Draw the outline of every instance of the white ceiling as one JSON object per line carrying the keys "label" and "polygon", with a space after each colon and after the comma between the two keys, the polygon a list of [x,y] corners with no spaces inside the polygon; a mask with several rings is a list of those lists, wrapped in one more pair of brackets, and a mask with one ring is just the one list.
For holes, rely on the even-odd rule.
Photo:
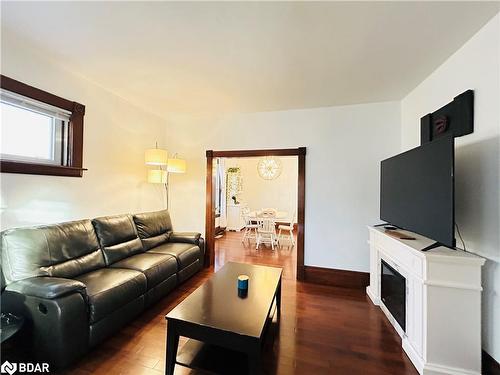
{"label": "white ceiling", "polygon": [[123,97],[152,112],[165,116],[173,112],[197,113],[266,111],[397,100],[402,98],[499,11],[499,2],[323,2],[319,3],[265,2],[172,3],[162,2],[5,2],[1,4],[2,27],[30,41],[60,60],[69,67]]}

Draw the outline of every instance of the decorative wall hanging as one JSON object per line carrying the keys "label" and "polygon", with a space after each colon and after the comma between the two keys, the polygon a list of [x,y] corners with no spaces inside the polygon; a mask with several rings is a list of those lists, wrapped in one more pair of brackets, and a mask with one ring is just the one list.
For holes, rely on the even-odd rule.
{"label": "decorative wall hanging", "polygon": [[258,163],[257,168],[260,177],[266,180],[272,180],[278,178],[281,173],[282,169],[282,165],[281,160],[277,158],[272,156],[262,158]]}
{"label": "decorative wall hanging", "polygon": [[473,110],[474,94],[473,90],[468,90],[454,98],[454,100],[436,111],[421,118],[421,144],[429,142],[443,135],[452,133],[454,137],[466,135],[473,132],[473,118],[474,114]]}
{"label": "decorative wall hanging", "polygon": [[226,198],[228,202],[232,198],[235,204],[239,203],[238,202],[237,197],[241,193],[243,189],[243,185],[241,175],[241,171],[239,167],[231,167],[227,169],[226,175],[227,173],[226,180],[226,191],[227,196]]}

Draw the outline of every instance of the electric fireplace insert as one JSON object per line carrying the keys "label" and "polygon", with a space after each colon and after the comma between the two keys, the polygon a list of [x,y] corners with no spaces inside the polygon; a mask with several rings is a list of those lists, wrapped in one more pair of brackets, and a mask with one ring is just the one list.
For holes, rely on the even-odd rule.
{"label": "electric fireplace insert", "polygon": [[383,260],[381,260],[381,298],[386,308],[387,308],[403,330],[405,332],[406,314],[406,280],[403,276],[387,263]]}

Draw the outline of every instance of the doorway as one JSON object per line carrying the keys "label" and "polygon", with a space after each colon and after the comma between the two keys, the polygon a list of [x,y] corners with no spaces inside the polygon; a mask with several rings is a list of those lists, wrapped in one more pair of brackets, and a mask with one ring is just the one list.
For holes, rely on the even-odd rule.
{"label": "doorway", "polygon": [[216,209],[217,173],[214,167],[217,158],[237,158],[283,156],[297,156],[297,163],[298,167],[297,176],[297,232],[296,249],[297,253],[296,258],[296,276],[298,280],[304,280],[304,236],[305,228],[304,224],[305,212],[305,167],[306,147],[286,149],[239,150],[225,151],[218,151],[208,150],[206,153],[207,162],[206,175],[206,215],[205,226],[206,240],[205,263],[206,267],[213,267],[215,262],[215,222],[217,214]]}

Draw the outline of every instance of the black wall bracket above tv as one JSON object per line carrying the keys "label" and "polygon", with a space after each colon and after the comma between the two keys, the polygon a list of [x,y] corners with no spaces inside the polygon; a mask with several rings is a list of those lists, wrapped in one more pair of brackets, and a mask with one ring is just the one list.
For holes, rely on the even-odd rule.
{"label": "black wall bracket above tv", "polygon": [[453,101],[444,106],[432,113],[428,114],[421,118],[421,143],[422,145],[444,135],[453,134],[453,137],[458,137],[469,134],[473,132],[474,112],[474,91],[469,89],[454,98]]}

